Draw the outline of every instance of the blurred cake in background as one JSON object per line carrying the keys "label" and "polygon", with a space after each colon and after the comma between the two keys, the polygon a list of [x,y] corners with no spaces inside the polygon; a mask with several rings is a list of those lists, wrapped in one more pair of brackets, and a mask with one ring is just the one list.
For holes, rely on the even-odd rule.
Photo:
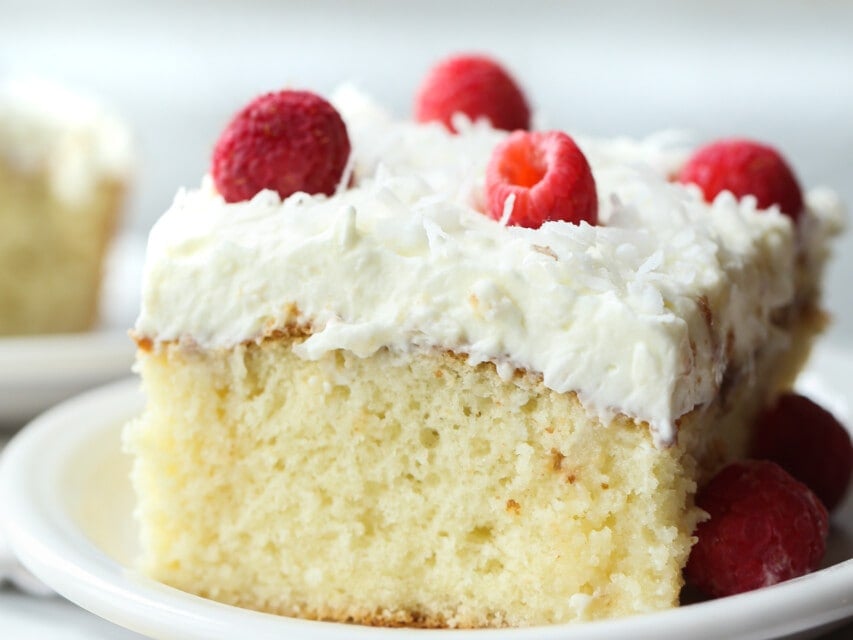
{"label": "blurred cake in background", "polygon": [[86,331],[97,321],[103,261],[124,200],[131,160],[129,131],[122,122],[98,103],[38,78],[11,79],[0,85],[0,335]]}

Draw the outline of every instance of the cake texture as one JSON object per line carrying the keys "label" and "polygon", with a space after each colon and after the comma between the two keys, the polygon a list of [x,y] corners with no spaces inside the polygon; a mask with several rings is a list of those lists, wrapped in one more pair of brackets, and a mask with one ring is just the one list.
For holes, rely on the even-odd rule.
{"label": "cake texture", "polygon": [[92,101],[36,79],[16,79],[0,87],[0,334],[29,334],[84,331],[92,327],[97,318],[103,259],[122,208],[128,177],[130,157],[128,132],[123,124]]}
{"label": "cake texture", "polygon": [[574,138],[590,163],[597,190],[599,225],[547,222],[534,230],[483,215],[485,169],[492,151],[508,135],[483,121],[454,120],[455,134],[438,124],[397,121],[356,90],[345,88],[333,97],[353,143],[349,170],[333,196],[261,192],[248,202],[226,203],[209,179],[197,190],[181,192],[149,236],[142,309],[134,332],[147,409],[126,431],[142,533],[141,569],[158,580],[216,600],[279,614],[368,624],[434,627],[526,626],[622,616],[676,606],[695,527],[704,514],[692,503],[696,488],[721,466],[745,455],[753,416],[793,381],[825,319],[820,307],[820,281],[830,239],[840,226],[841,206],[831,190],[811,190],[797,224],[774,208],[758,211],[755,199],[723,193],[709,205],[697,188],[669,181],[688,154],[685,145],[665,133],[642,141]]}

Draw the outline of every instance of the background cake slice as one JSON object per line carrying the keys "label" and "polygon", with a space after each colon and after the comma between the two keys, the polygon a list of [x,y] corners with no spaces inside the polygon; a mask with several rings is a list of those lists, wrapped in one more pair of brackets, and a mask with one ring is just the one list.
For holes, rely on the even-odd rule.
{"label": "background cake slice", "polygon": [[[809,192],[797,225],[776,207],[758,210],[755,199],[723,194],[708,204],[698,188],[669,181],[687,156],[653,141],[576,139],[594,178],[597,224],[557,219],[532,229],[513,224],[513,203],[486,216],[492,161],[510,137],[487,122],[454,118],[455,134],[438,123],[396,122],[362,95],[348,89],[335,98],[353,146],[349,166],[332,195],[262,191],[248,201],[228,196],[236,171],[218,171],[197,190],[181,193],[150,236],[141,314],[135,330],[147,409],[126,431],[127,448],[134,454],[145,572],[171,585],[221,601],[280,614],[369,624],[438,627],[518,626],[597,619],[675,607],[699,511],[692,502],[697,486],[722,464],[744,455],[753,417],[779,390],[789,387],[823,321],[818,295],[827,239],[837,227],[840,206],[831,192]],[[256,123],[258,101],[234,119]],[[264,120],[239,134],[250,146]]]}
{"label": "background cake slice", "polygon": [[129,134],[122,123],[94,102],[46,82],[33,79],[11,80],[0,88],[0,335],[85,331],[93,326],[97,318],[102,266],[106,249],[117,225],[129,177]]}

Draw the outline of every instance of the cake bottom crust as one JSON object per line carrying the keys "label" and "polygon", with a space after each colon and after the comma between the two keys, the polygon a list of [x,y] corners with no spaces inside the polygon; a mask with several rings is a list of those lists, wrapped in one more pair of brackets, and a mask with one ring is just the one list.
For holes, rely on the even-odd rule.
{"label": "cake bottom crust", "polygon": [[678,442],[667,448],[655,448],[647,425],[619,416],[607,424],[588,414],[573,393],[555,394],[526,373],[504,382],[490,363],[472,366],[452,353],[425,352],[405,357],[383,350],[366,359],[335,351],[315,361],[300,360],[291,349],[302,337],[284,337],[208,352],[173,344],[140,350],[139,365],[148,402],[144,415],[126,429],[126,446],[135,457],[133,480],[139,499],[137,514],[142,529],[142,571],[172,586],[230,604],[289,616],[386,626],[457,627],[523,626],[611,618],[677,606],[693,530],[702,513],[692,504],[697,483],[724,462],[744,455],[752,416],[776,390],[790,382],[806,351],[777,350],[759,359],[757,369],[716,402],[681,419]]}

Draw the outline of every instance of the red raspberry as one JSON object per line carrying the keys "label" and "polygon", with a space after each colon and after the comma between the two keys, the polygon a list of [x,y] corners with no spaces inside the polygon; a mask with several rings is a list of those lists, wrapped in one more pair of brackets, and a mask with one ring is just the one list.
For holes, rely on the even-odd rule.
{"label": "red raspberry", "polygon": [[247,200],[263,189],[274,189],[283,198],[298,191],[331,195],[340,181],[350,153],[350,145],[345,124],[336,110],[324,99],[310,92],[285,90],[260,96],[238,112],[221,135],[214,148],[211,171],[217,190],[229,202]]}
{"label": "red raspberry", "polygon": [[697,496],[696,504],[710,514],[710,519],[699,524],[695,534],[699,538],[692,550],[686,568],[686,580],[708,595],[718,597],[749,591],[803,575],[817,569],[825,551],[828,528],[828,514],[820,500],[806,487],[773,462],[748,460],[731,464],[718,473]]}
{"label": "red raspberry", "polygon": [[765,209],[775,204],[786,214],[796,221],[803,209],[802,193],[794,173],[778,151],[771,147],[752,141],[740,139],[734,139],[715,142],[697,150],[682,169],[678,177],[679,182],[697,184],[703,192],[705,199],[710,203],[721,191],[729,191],[739,198],[748,195],[755,195],[759,209]]}
{"label": "red raspberry", "polygon": [[538,228],[546,221],[561,220],[578,224],[584,220],[593,225],[597,223],[597,198],[595,182],[586,158],[570,137],[560,131],[532,132],[516,131],[495,147],[487,168],[485,188],[488,214],[495,219],[501,219],[507,198],[514,194],[515,199],[509,224]]}
{"label": "red raspberry", "polygon": [[521,89],[504,68],[488,57],[476,55],[464,55],[450,58],[439,63],[428,74],[416,95],[415,104],[415,117],[419,122],[440,121],[450,130],[456,132],[450,119],[456,112],[462,112],[472,120],[482,117],[488,118],[494,128],[509,130],[530,129],[530,111]]}
{"label": "red raspberry", "polygon": [[752,446],[752,457],[770,460],[778,464],[794,477],[808,486],[822,501],[828,510],[832,511],[841,501],[849,484],[853,467],[853,447],[849,433],[830,413],[804,396],[793,393],[780,396],[775,405],[767,409],[759,416]]}

